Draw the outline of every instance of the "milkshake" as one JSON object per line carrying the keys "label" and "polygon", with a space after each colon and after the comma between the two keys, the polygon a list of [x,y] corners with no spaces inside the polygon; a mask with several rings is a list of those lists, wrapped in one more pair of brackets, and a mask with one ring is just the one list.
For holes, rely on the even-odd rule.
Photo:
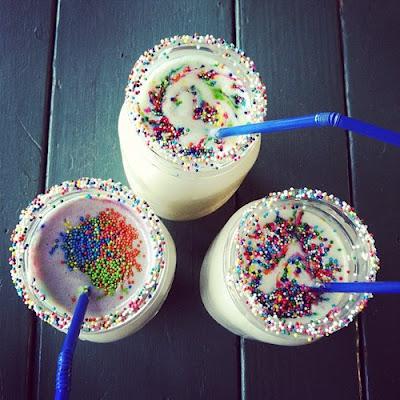
{"label": "milkshake", "polygon": [[257,158],[260,147],[260,135],[241,136],[223,139],[212,138],[209,134],[212,129],[262,121],[266,113],[266,93],[253,62],[232,45],[208,35],[207,36],[178,36],[162,40],[160,44],[143,54],[135,64],[129,77],[125,100],[120,113],[118,128],[124,169],[130,186],[153,207],[159,216],[173,220],[190,220],[209,214],[226,202],[237,189]]}
{"label": "milkshake", "polygon": [[373,281],[379,266],[373,238],[350,206],[331,195],[319,191],[306,189],[293,189],[271,194],[267,197],[247,204],[234,214],[213,241],[203,261],[200,284],[203,303],[212,317],[223,326],[238,335],[268,343],[284,345],[301,345],[328,335],[349,324],[366,305],[369,294],[322,293],[309,287],[329,282]]}
{"label": "milkshake", "polygon": [[97,342],[107,342],[120,339],[140,329],[158,312],[168,293],[173,279],[176,259],[173,240],[165,227],[147,204],[123,186],[112,181],[84,178],[76,181],[65,182],[52,188],[44,194],[37,197],[21,214],[19,223],[13,233],[10,262],[12,278],[18,294],[29,308],[33,309],[39,317],[60,331],[67,332],[78,297],[87,286],[91,287],[91,296],[79,338]]}

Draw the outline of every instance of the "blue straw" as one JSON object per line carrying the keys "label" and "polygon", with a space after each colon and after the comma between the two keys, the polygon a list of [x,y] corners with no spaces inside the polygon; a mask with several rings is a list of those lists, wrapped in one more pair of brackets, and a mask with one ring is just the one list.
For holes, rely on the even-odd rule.
{"label": "blue straw", "polygon": [[395,145],[400,147],[400,133],[388,130],[366,123],[362,121],[345,116],[335,112],[324,112],[310,115],[277,120],[267,121],[259,123],[218,129],[210,132],[210,136],[214,136],[218,138],[256,133],[270,133],[314,127],[336,127],[351,131],[388,143]]}
{"label": "blue straw", "polygon": [[390,281],[384,282],[332,282],[313,287],[313,289],[326,292],[354,293],[372,293],[381,294],[400,293],[400,281]]}
{"label": "blue straw", "polygon": [[83,320],[85,315],[89,300],[90,291],[89,289],[80,294],[68,332],[64,340],[62,349],[58,356],[56,378],[55,400],[68,400],[71,387],[72,364],[74,351],[76,346]]}

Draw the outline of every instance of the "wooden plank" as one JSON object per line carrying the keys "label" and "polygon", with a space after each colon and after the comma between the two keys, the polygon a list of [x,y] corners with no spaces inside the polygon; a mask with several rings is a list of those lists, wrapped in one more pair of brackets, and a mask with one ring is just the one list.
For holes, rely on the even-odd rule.
{"label": "wooden plank", "polygon": [[0,125],[0,178],[2,185],[0,196],[0,245],[2,249],[0,263],[3,267],[0,271],[1,314],[0,333],[0,358],[1,362],[0,375],[0,399],[19,399],[29,397],[32,390],[32,355],[34,351],[34,318],[17,296],[7,268],[11,233],[18,220],[19,213],[42,188],[47,149],[46,136],[46,120],[47,70],[51,51],[52,19],[51,1],[28,1],[16,3],[11,0],[2,1],[0,16],[0,108],[1,112]]}
{"label": "wooden plank", "polygon": [[[372,0],[359,0],[341,3],[341,16],[343,31],[344,53],[349,112],[353,116],[396,131],[400,131],[400,90],[399,77],[400,49],[398,41],[400,34],[400,10],[398,1],[376,2]],[[355,134],[351,136],[352,169],[355,205],[368,224],[375,237],[379,256],[381,260],[381,270],[378,276],[379,280],[399,280],[400,238],[399,229],[400,217],[397,213],[400,195],[400,149],[358,136]],[[398,371],[398,361],[400,357],[398,338],[400,323],[395,305],[399,297],[394,296],[379,296],[372,300],[363,318],[364,324],[364,339],[366,366],[364,373],[365,387],[365,395],[367,399],[391,399],[400,398],[400,375]]]}
{"label": "wooden plank", "polygon": [[[266,84],[269,102],[268,119],[326,111],[344,112],[343,76],[342,72],[338,10],[335,1],[277,1],[241,1],[239,9],[240,19],[241,44],[247,54],[253,57]],[[359,391],[357,365],[356,326],[353,324],[348,328],[308,346],[287,348],[244,340],[242,349],[244,370],[243,399],[291,399],[295,398],[314,399],[356,399]],[[259,159],[237,194],[239,206],[273,191],[305,186],[325,190],[349,201],[349,186],[346,133],[329,130],[311,130],[264,137]]]}
{"label": "wooden plank", "polygon": [[[150,7],[147,3],[76,1],[61,2],[56,51],[54,102],[50,138],[48,185],[84,175],[115,179],[126,182],[121,163],[117,133],[117,120],[130,67],[143,51],[151,47],[164,37],[183,32],[211,32],[232,41],[233,15],[230,3],[207,1],[196,4],[189,2],[163,1],[153,2]],[[220,327],[208,316],[201,303],[198,284],[201,262],[209,243],[234,209],[232,200],[221,210],[209,218],[187,223],[167,223],[174,237],[178,252],[176,277],[169,297],[158,315],[140,332],[119,342],[108,344],[79,343],[74,361],[72,398],[132,399],[214,399],[216,393],[222,393],[229,399],[239,398],[239,352],[238,339]],[[40,369],[39,398],[51,398],[53,391],[56,356],[64,336],[44,324],[41,332],[42,350],[40,357]]]}

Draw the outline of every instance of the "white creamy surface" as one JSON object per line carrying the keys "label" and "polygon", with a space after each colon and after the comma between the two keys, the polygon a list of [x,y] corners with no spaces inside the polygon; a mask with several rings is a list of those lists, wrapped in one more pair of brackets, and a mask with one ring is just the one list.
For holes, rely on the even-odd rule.
{"label": "white creamy surface", "polygon": [[[162,116],[167,117],[174,127],[183,127],[184,133],[176,140],[185,148],[191,143],[197,143],[208,136],[210,129],[219,127],[245,124],[251,122],[251,114],[250,99],[243,82],[236,76],[219,60],[210,56],[198,55],[196,50],[187,55],[165,62],[151,74],[141,88],[141,92],[138,98],[141,111],[152,120],[159,120],[161,116],[149,111],[153,106],[149,99],[149,91],[153,91],[160,87],[162,81],[171,76],[170,82],[166,88],[162,103]],[[195,108],[200,108],[203,101],[215,108],[217,113],[214,120],[208,122],[193,118]],[[245,142],[243,137],[234,137],[223,140],[224,152],[228,153],[233,149],[236,142]],[[216,76],[208,80],[198,77],[210,71]],[[219,144],[212,141],[208,145],[218,151]],[[235,104],[235,96],[240,96],[241,100],[239,104]],[[151,124],[146,123],[146,127],[151,131]],[[185,71],[185,67],[190,67],[191,71]],[[172,81],[175,76],[176,81]]]}
{"label": "white creamy surface", "polygon": [[130,186],[145,199],[161,217],[173,220],[188,220],[202,217],[214,211],[227,201],[237,189],[257,158],[260,146],[260,137],[256,135],[235,137],[224,140],[209,136],[209,130],[219,127],[262,121],[266,111],[266,101],[265,90],[251,61],[227,43],[211,36],[199,37],[194,35],[166,39],[141,56],[132,69],[126,92],[126,98],[120,113],[118,128],[124,169]]}
{"label": "white creamy surface", "polygon": [[[227,223],[211,245],[203,262],[201,273],[201,294],[203,302],[212,317],[223,326],[235,333],[243,336],[274,344],[297,345],[309,342],[309,336],[294,334],[288,335],[278,334],[265,329],[263,320],[252,314],[243,297],[240,305],[234,301],[227,285],[224,268],[232,268],[235,259],[231,257],[233,235],[245,209],[257,202],[252,202],[238,210]],[[339,272],[335,272],[335,280],[353,280],[353,270],[346,269],[350,263],[349,248],[345,244],[341,235],[333,230],[331,222],[305,209],[302,221],[312,225],[316,225],[323,236],[334,242],[329,252],[328,257],[336,258],[343,269]],[[292,256],[302,252],[299,243],[294,240],[290,243],[285,256],[274,269],[262,278],[261,287],[264,292],[269,293],[275,289],[277,280],[282,276],[284,267]],[[336,305],[348,298],[342,294],[323,294],[327,300],[312,306],[314,315],[294,318],[286,318],[286,323],[294,322],[300,322],[304,324],[325,316]],[[299,284],[306,284],[315,283],[305,271],[298,275],[294,274],[295,268],[289,264],[289,279],[295,278]],[[264,219],[261,215],[262,222],[266,223],[271,222],[275,219],[276,213],[271,211]],[[280,217],[289,218],[292,210],[280,210]]]}

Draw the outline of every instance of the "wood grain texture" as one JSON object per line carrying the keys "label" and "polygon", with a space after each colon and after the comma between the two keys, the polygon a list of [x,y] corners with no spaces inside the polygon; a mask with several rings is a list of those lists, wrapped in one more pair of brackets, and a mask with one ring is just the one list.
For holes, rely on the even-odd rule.
{"label": "wood grain texture", "polygon": [[11,233],[17,223],[20,210],[25,207],[40,190],[47,144],[45,138],[46,116],[46,83],[52,20],[50,1],[28,1],[16,3],[10,0],[1,1],[0,10],[0,130],[0,179],[2,186],[0,194],[0,236],[1,256],[0,285],[1,307],[0,332],[0,399],[23,399],[30,393],[31,377],[32,331],[34,324],[33,316],[26,308],[18,296],[12,284],[8,266],[8,262]]}
{"label": "wood grain texture", "polygon": [[[153,46],[163,37],[181,33],[212,33],[232,41],[233,15],[230,2],[203,1],[198,5],[191,2],[159,1],[151,2],[101,1],[61,1],[57,34],[53,102],[49,155],[48,185],[80,176],[111,177],[126,183],[121,161],[117,133],[117,120],[130,67],[143,51]],[[79,343],[74,361],[72,398],[99,399],[217,399],[223,397],[236,400],[239,396],[239,352],[238,339],[213,322],[202,306],[199,291],[199,272],[203,256],[210,242],[234,210],[234,202],[230,201],[225,207],[210,217],[195,222],[167,224],[175,240],[178,251],[177,270],[171,293],[158,315],[140,332],[119,342],[108,344]],[[38,398],[50,398],[53,392],[56,356],[64,335],[43,324],[41,328],[42,349],[39,360],[41,373]]]}
{"label": "wood grain texture", "polygon": [[[340,29],[337,5],[335,1],[240,1],[240,37],[241,45],[248,55],[253,58],[267,86],[269,119],[306,114],[322,111],[344,111],[343,75],[339,35]],[[357,336],[356,325],[351,326],[329,337],[308,346],[287,348],[243,340],[244,370],[244,400],[277,399],[281,400],[297,398],[312,399],[356,399],[359,395],[356,340]],[[347,138],[344,131],[324,129],[280,134],[264,137],[261,152],[255,166],[239,190],[237,196],[239,206],[265,195],[272,191],[304,186],[322,189],[348,201],[350,197],[349,187]]]}
{"label": "wood grain texture", "polygon": [[[341,12],[349,112],[353,116],[396,131],[400,131],[400,92],[399,75],[400,53],[399,41],[400,33],[400,9],[398,1],[377,2],[369,0],[363,1],[341,2]],[[378,276],[379,280],[400,280],[399,264],[400,254],[400,216],[397,212],[399,206],[400,190],[400,149],[352,134],[351,139],[352,171],[355,203],[360,215],[364,218],[375,237],[378,254],[381,260],[381,269]],[[396,304],[399,300],[397,296],[377,296],[370,303],[363,317],[364,321],[366,372],[366,399],[400,399],[400,377],[398,365],[400,354],[398,343],[398,334],[400,326]]]}

